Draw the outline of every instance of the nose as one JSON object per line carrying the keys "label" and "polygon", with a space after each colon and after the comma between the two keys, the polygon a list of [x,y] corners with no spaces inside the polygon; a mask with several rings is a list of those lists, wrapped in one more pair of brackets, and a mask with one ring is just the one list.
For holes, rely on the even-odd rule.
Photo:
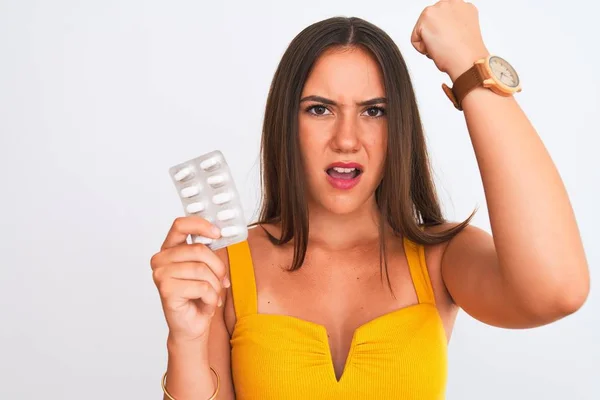
{"label": "nose", "polygon": [[351,114],[338,119],[335,129],[334,136],[332,139],[332,146],[335,151],[341,153],[354,153],[358,151],[360,146],[358,121]]}

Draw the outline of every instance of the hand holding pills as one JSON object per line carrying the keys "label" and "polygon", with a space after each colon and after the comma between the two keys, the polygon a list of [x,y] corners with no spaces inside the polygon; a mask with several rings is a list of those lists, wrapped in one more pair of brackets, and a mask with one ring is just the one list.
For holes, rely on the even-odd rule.
{"label": "hand holding pills", "polygon": [[[215,251],[220,248],[245,240],[247,236],[247,228],[238,194],[233,182],[228,166],[221,152],[215,151],[169,168],[169,172],[181,200],[186,216],[175,220],[162,246],[161,251],[152,257],[151,264],[155,283],[159,291],[171,338],[175,340],[193,341],[207,339],[210,323],[217,307],[223,306],[222,289],[230,286],[227,276],[226,267]],[[188,244],[187,240],[190,235],[193,243]]]}
{"label": "hand holding pills", "polygon": [[[170,168],[169,173],[178,193],[186,216],[176,219],[168,233],[159,253],[153,255],[151,263],[154,281],[158,289],[169,329],[169,336],[175,340],[193,341],[207,339],[211,319],[215,313],[216,308],[223,305],[222,290],[230,286],[225,265],[214,251],[247,239],[248,232],[240,200],[225,159],[220,151],[214,151]],[[187,240],[190,235],[193,243],[188,244]]]}
{"label": "hand holding pills", "polygon": [[230,286],[225,265],[216,253],[203,244],[187,244],[187,236],[194,235],[215,239],[220,237],[219,229],[203,218],[198,216],[185,216],[175,220],[159,252],[152,257],[151,264],[153,272],[153,278],[159,292],[170,335],[174,340],[184,341],[207,340],[210,322],[217,308],[223,305],[222,290]]}

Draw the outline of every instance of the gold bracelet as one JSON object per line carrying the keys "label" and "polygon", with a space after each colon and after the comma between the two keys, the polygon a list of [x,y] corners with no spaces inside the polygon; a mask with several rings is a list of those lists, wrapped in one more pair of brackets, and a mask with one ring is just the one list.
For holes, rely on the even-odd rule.
{"label": "gold bracelet", "polygon": [[[210,367],[211,371],[213,372],[217,379],[216,388],[214,392],[208,400],[215,400],[220,388],[220,378],[218,374],[214,368]],[[162,389],[165,395],[171,400],[176,400],[176,399],[172,397],[166,388],[166,382],[167,372],[165,372],[163,376],[161,384],[162,384]]]}

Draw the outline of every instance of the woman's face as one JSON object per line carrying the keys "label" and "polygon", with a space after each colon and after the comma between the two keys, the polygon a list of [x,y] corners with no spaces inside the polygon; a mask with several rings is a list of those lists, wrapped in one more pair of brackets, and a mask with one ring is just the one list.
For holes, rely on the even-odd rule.
{"label": "woman's face", "polygon": [[299,112],[299,138],[310,202],[336,214],[352,213],[373,198],[374,192],[381,180],[387,144],[387,125],[386,104],[383,77],[378,64],[369,52],[360,48],[326,50],[316,62],[303,88]]}

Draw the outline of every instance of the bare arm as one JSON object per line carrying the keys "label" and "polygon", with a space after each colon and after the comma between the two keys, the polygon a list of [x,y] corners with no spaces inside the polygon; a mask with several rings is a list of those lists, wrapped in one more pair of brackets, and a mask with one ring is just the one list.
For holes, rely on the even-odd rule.
{"label": "bare arm", "polygon": [[[579,232],[567,193],[559,174],[540,138],[514,97],[502,97],[481,86],[467,94],[462,103],[467,126],[477,160],[485,192],[493,236],[477,228],[468,227],[453,238],[445,248],[441,264],[443,280],[454,302],[475,318],[500,327],[531,327],[546,324],[576,311],[584,303],[589,291],[589,272]],[[481,34],[478,9],[471,3],[458,0],[444,0],[425,8],[414,27],[411,40],[416,50],[432,59],[440,71],[447,73],[453,82],[473,65],[475,61],[489,55]]]}
{"label": "bare arm", "polygon": [[[168,367],[167,371],[168,379],[168,389],[172,396],[178,400],[193,399],[207,399],[213,394],[216,387],[216,379],[209,367],[213,366],[220,378],[220,388],[217,400],[235,399],[233,386],[231,378],[230,355],[231,350],[229,341],[230,337],[225,325],[223,311],[225,307],[219,307],[211,323],[209,338],[207,343],[178,343],[168,340]],[[164,399],[169,400],[165,395]]]}
{"label": "bare arm", "polygon": [[227,287],[229,287],[227,253],[225,249],[215,252],[201,244],[187,244],[186,239],[190,233],[213,238],[219,237],[219,233],[212,230],[213,226],[207,221],[199,217],[189,216],[176,218],[159,252],[152,257],[151,262],[154,280],[159,292],[165,316],[169,329],[169,336],[167,341],[168,357],[166,388],[168,393],[177,400],[210,399],[217,387],[217,379],[211,368],[215,370],[219,378],[218,399],[234,399],[233,388],[231,379],[229,335],[224,322],[224,306],[227,300]]}
{"label": "bare arm", "polygon": [[[580,235],[567,193],[557,170],[537,133],[513,97],[505,98],[480,87],[467,95],[463,102],[465,118],[478,163],[486,196],[493,237],[480,229],[469,227],[452,239],[446,248],[442,262],[442,272],[445,284],[456,303],[473,317],[493,325],[510,328],[527,328],[549,323],[572,313],[582,306],[589,292],[589,272]],[[454,79],[466,65],[449,74]]]}
{"label": "bare arm", "polygon": [[[207,341],[196,343],[178,343],[169,339],[167,343],[168,355],[168,389],[172,396],[178,400],[193,399],[207,399],[213,394],[217,384],[215,376],[209,368],[213,367],[220,377],[220,387],[217,399],[222,400],[233,400],[235,397],[231,374],[230,359],[231,349],[229,341],[230,337],[225,324],[224,315],[225,304],[231,300],[227,295],[227,290],[223,290],[224,305],[217,308],[215,315],[211,321],[209,337]],[[227,253],[224,248],[216,252],[228,269]],[[165,395],[164,400],[169,400]]]}

